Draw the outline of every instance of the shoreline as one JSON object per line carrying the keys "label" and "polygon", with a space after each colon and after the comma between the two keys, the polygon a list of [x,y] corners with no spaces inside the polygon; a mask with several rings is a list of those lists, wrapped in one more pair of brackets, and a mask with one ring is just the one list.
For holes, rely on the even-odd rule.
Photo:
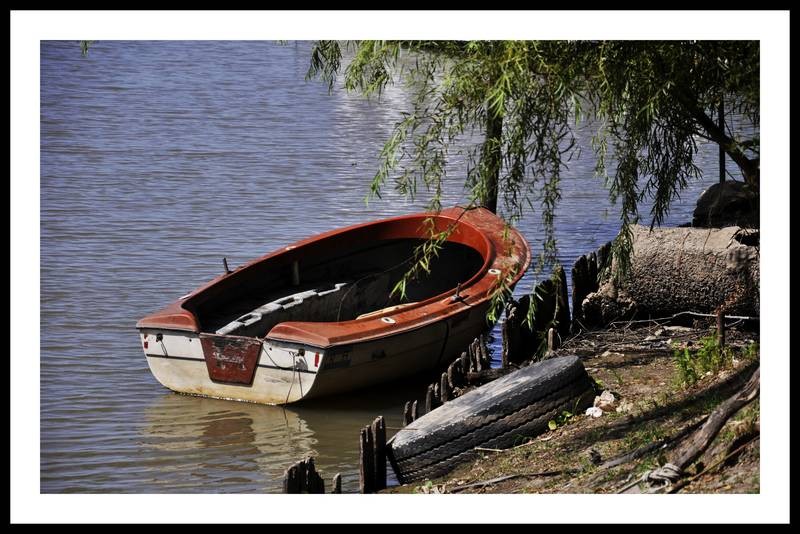
{"label": "shoreline", "polygon": [[[734,327],[725,332],[732,360],[717,371],[704,373],[692,384],[680,383],[686,375],[677,355],[681,350],[702,348],[714,331],[710,321],[697,321],[690,327],[651,322],[643,324],[621,323],[568,338],[551,356],[577,354],[599,388],[615,395],[610,409],[597,418],[581,413],[565,415],[552,430],[505,450],[475,449],[475,458],[458,466],[444,477],[386,488],[378,493],[612,493],[637,491],[637,481],[645,473],[665,464],[670,452],[698,427],[714,409],[735,392],[758,365],[759,331]],[[759,448],[760,406],[757,399],[730,418],[699,459],[684,471],[684,484],[677,489],[683,493],[760,493],[760,452]]]}

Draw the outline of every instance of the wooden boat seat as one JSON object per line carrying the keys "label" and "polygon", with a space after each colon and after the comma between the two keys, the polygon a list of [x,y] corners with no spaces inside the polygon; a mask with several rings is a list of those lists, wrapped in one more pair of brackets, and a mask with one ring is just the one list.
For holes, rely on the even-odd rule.
{"label": "wooden boat seat", "polygon": [[306,290],[271,301],[232,321],[215,332],[221,335],[256,336],[263,336],[270,327],[280,322],[293,319],[292,308],[305,304],[304,308],[308,314],[313,314],[313,308],[329,307],[328,303],[333,295],[349,284],[346,282],[329,285],[323,288]]}

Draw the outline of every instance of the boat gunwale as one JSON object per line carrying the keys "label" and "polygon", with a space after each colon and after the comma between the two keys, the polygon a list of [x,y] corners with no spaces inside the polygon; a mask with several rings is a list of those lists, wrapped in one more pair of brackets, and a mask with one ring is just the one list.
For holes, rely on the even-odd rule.
{"label": "boat gunwale", "polygon": [[[484,209],[454,207],[437,213],[433,212],[404,215],[352,225],[318,234],[279,248],[246,263],[227,273],[220,275],[164,308],[141,319],[137,324],[138,330],[155,329],[200,333],[201,329],[197,316],[187,306],[197,305],[197,300],[210,289],[235,276],[241,276],[267,261],[312,244],[322,242],[350,232],[383,226],[390,228],[402,223],[418,220],[422,223],[432,217],[443,221],[469,227],[471,236],[465,237],[465,241],[454,241],[470,247],[482,256],[483,264],[469,279],[460,285],[461,299],[452,302],[456,287],[408,306],[399,312],[391,310],[365,318],[334,322],[310,322],[288,321],[277,324],[263,339],[323,348],[346,345],[361,341],[367,341],[414,331],[431,323],[451,318],[485,302],[489,299],[488,288],[481,287],[478,292],[469,292],[490,277],[489,268],[498,258],[496,246],[487,229],[479,227],[466,215],[473,210],[483,211],[498,219],[496,215]],[[530,264],[530,252],[526,239],[515,229],[510,229],[522,243],[519,247],[521,267],[510,282],[512,286],[518,282]],[[349,333],[334,339],[318,335],[311,335],[301,328],[306,325],[313,325],[314,329],[338,329]],[[390,315],[397,320],[394,324],[387,324],[381,319]],[[480,249],[467,238],[479,237]],[[456,302],[464,304],[456,309],[447,309]],[[491,232],[491,236],[500,239],[499,232]]]}

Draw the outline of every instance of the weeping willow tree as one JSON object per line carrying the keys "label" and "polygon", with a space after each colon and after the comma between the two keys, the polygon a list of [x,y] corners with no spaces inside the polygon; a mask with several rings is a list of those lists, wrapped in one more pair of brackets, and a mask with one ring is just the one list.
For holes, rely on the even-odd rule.
{"label": "weeping willow tree", "polygon": [[[399,192],[413,198],[421,186],[431,194],[430,209],[440,210],[449,154],[466,152],[469,163],[465,181],[471,202],[497,212],[498,197],[503,199],[502,214],[513,225],[527,211],[540,211],[545,232],[539,266],[555,260],[554,211],[560,196],[560,179],[570,160],[577,155],[576,130],[588,122],[595,127],[592,143],[596,158],[596,174],[605,180],[612,201],[619,205],[621,230],[612,247],[623,277],[629,267],[632,236],[630,226],[640,220],[639,206],[649,200],[651,226],[660,225],[680,192],[702,173],[695,163],[699,138],[717,143],[737,165],[749,186],[759,190],[759,136],[747,138],[712,119],[723,99],[728,112],[738,114],[759,128],[759,43],[752,41],[357,41],[351,42],[319,41],[313,46],[308,78],[320,77],[332,90],[341,75],[345,89],[378,98],[387,85],[403,79],[411,91],[413,110],[401,117],[381,151],[379,167],[370,186],[370,194],[378,197],[390,181]],[[408,271],[407,277],[417,276],[425,268],[444,236],[433,236],[430,242],[418,250],[416,266]],[[480,141],[464,147],[464,140],[478,137]],[[402,293],[405,279],[395,288]]]}

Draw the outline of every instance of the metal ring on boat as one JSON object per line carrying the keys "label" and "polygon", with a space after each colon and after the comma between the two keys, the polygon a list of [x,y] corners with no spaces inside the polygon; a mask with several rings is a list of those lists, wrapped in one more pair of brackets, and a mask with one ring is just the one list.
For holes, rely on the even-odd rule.
{"label": "metal ring on boat", "polygon": [[381,319],[384,323],[391,324],[395,324],[396,322],[397,321],[390,317],[382,317]]}
{"label": "metal ring on boat", "polygon": [[492,268],[488,270],[488,273],[494,275],[498,275],[502,272],[500,270],[495,268]]}

